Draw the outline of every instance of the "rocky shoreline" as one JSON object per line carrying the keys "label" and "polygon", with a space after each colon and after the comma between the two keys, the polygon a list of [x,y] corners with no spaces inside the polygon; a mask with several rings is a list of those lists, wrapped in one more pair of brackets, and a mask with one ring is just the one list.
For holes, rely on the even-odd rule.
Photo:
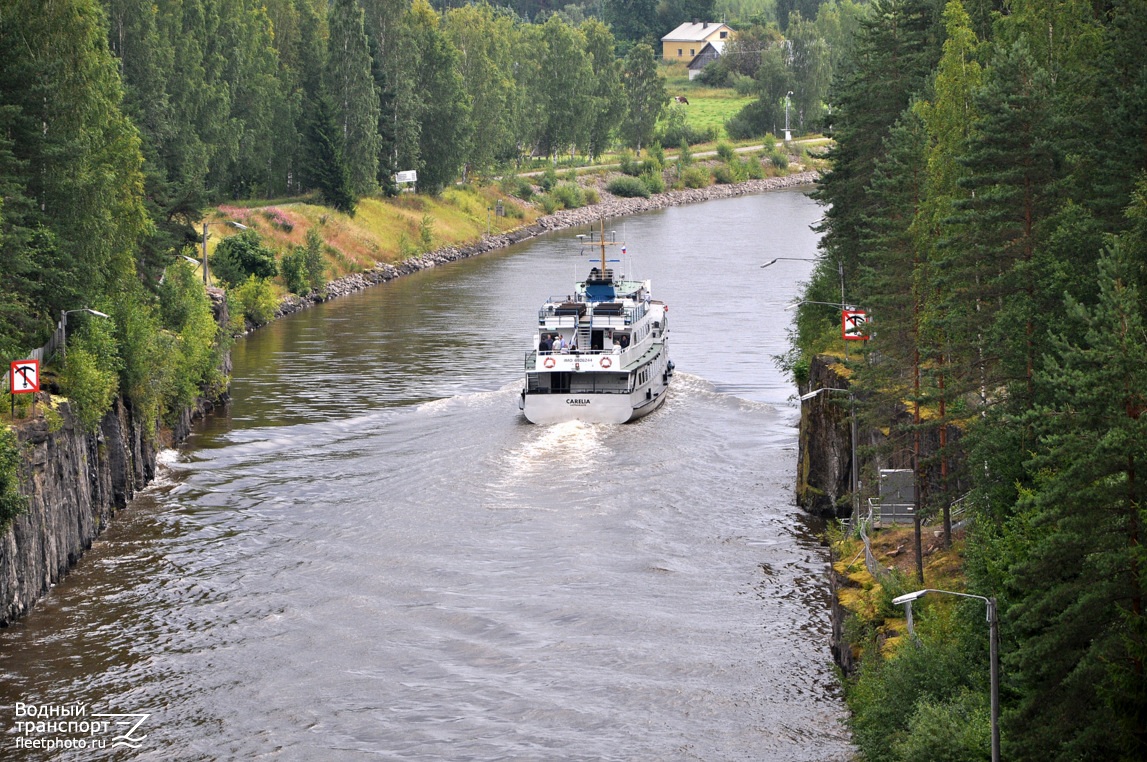
{"label": "rocky shoreline", "polygon": [[[321,302],[329,301],[402,276],[506,247],[553,231],[590,224],[598,219],[620,217],[663,208],[814,184],[821,175],[815,170],[785,176],[655,194],[648,198],[622,198],[603,192],[603,200],[599,203],[571,210],[562,210],[540,218],[536,223],[504,234],[484,236],[474,243],[458,247],[445,247],[404,261],[396,265],[381,263],[369,270],[344,277],[329,283],[322,293],[312,293],[306,296],[290,295],[284,298],[276,311],[276,318],[301,311]],[[255,327],[247,325],[248,332]]]}

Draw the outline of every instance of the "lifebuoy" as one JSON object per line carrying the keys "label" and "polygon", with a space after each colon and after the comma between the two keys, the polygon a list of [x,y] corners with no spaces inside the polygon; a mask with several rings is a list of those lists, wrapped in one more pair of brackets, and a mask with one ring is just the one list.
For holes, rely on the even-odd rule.
{"label": "lifebuoy", "polygon": [[544,366],[547,368],[553,368],[556,363],[555,359],[551,357],[547,357],[544,362]]}
{"label": "lifebuoy", "polygon": [[607,368],[611,367],[612,361],[609,357],[603,357],[600,362],[601,368]]}

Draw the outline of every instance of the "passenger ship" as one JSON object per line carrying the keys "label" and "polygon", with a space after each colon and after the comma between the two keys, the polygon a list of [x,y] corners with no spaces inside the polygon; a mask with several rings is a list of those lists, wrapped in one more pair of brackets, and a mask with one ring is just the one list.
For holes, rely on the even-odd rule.
{"label": "passenger ship", "polygon": [[652,299],[651,281],[626,280],[608,267],[603,228],[600,240],[600,264],[595,263],[585,281],[576,283],[573,296],[549,297],[538,312],[538,327],[532,338],[533,349],[525,355],[525,384],[518,404],[527,419],[534,424],[550,424],[574,420],[597,423],[625,423],[647,415],[664,402],[674,367],[668,355],[668,305]]}

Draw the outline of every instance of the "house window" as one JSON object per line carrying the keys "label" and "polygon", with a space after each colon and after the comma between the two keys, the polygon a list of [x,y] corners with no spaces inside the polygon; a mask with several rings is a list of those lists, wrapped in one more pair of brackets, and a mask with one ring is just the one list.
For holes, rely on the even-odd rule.
{"label": "house window", "polygon": [[690,49],[690,54],[691,56],[695,55],[695,51],[694,49]]}
{"label": "house window", "polygon": [[678,56],[681,57],[683,54],[683,50],[679,48],[677,51]]}
{"label": "house window", "polygon": [[726,31],[721,31],[720,34],[720,39],[725,39],[727,36],[728,32]]}

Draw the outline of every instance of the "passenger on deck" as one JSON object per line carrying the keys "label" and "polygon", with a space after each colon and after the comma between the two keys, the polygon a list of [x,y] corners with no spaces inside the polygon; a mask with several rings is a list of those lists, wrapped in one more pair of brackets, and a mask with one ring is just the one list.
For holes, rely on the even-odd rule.
{"label": "passenger on deck", "polygon": [[541,353],[549,353],[552,348],[552,341],[548,333],[544,333],[541,337],[538,350]]}

